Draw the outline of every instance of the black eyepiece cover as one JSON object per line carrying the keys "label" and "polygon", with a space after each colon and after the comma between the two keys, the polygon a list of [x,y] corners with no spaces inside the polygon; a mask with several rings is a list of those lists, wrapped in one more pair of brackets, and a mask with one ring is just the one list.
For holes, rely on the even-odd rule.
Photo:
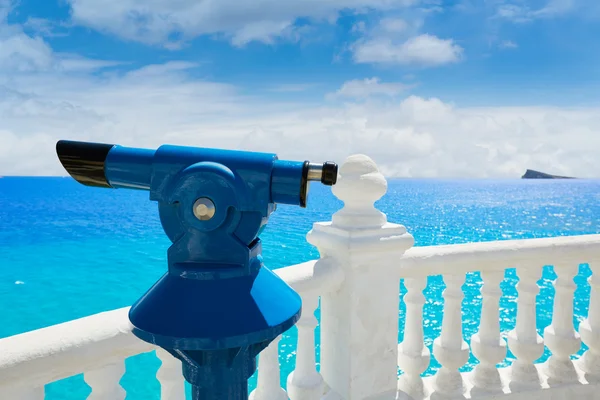
{"label": "black eyepiece cover", "polygon": [[323,184],[329,186],[335,185],[337,181],[338,170],[338,166],[335,162],[327,162],[323,163],[321,182]]}
{"label": "black eyepiece cover", "polygon": [[59,159],[65,169],[76,181],[87,186],[111,188],[106,178],[104,166],[108,153],[114,146],[113,144],[93,143],[63,140],[59,140],[56,145],[56,151]]}

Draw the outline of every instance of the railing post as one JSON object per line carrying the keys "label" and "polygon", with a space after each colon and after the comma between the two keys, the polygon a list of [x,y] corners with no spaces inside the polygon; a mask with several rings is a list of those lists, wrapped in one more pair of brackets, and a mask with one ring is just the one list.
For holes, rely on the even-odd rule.
{"label": "railing post", "polygon": [[399,356],[398,361],[399,367],[405,372],[400,378],[399,386],[401,390],[415,398],[422,398],[426,395],[423,380],[420,375],[426,370],[430,362],[430,353],[424,342],[423,315],[423,308],[425,301],[425,297],[423,291],[427,285],[427,276],[414,278],[405,278],[404,283],[407,289],[404,299],[406,306],[404,332],[404,340],[398,347]]}
{"label": "railing post", "polygon": [[260,354],[258,358],[258,372],[256,389],[250,393],[249,400],[287,400],[288,396],[285,390],[281,387],[280,380],[279,349],[279,343],[282,337],[278,336]]}
{"label": "railing post", "polygon": [[482,298],[482,306],[479,330],[471,339],[471,345],[473,353],[480,361],[473,371],[473,383],[476,388],[484,391],[501,392],[502,388],[502,383],[499,372],[496,365],[504,360],[506,356],[506,344],[500,333],[499,308],[499,301],[502,294],[500,284],[504,277],[504,271],[484,271],[480,273],[483,281],[483,286],[481,290]]}
{"label": "railing post", "polygon": [[104,366],[92,371],[88,371],[84,373],[84,378],[86,382],[90,387],[93,390],[88,398],[90,400],[102,400],[107,399],[124,400],[126,396],[126,392],[120,384],[120,381],[125,372],[125,367],[124,360],[120,361],[120,362]]}
{"label": "railing post", "polygon": [[462,319],[462,301],[464,297],[462,286],[465,281],[465,274],[444,274],[443,278],[447,288],[443,291],[444,303],[442,326],[441,335],[434,340],[433,351],[434,355],[441,365],[441,367],[435,376],[434,389],[438,394],[450,396],[462,396],[466,390],[466,386],[462,376],[458,370],[468,361],[469,355],[469,348],[467,343],[463,340]]}
{"label": "railing post", "polygon": [[298,336],[296,362],[296,369],[287,377],[287,390],[291,400],[318,400],[322,397],[324,384],[322,377],[316,369],[315,354],[315,329],[318,325],[318,321],[314,315],[314,311],[318,307],[319,299],[317,295],[305,294],[303,297],[303,313],[296,325],[298,330]]}
{"label": "railing post", "polygon": [[509,386],[512,391],[527,389],[535,389],[541,387],[541,379],[534,362],[544,354],[544,343],[536,328],[536,297],[539,292],[537,281],[542,277],[542,269],[538,267],[517,267],[517,273],[519,280],[516,286],[518,292],[516,326],[508,335],[508,344],[510,349],[516,357],[511,367],[511,380]]}
{"label": "railing post", "polygon": [[339,290],[321,295],[321,373],[330,391],[327,396],[342,398],[346,400],[363,399],[385,393],[396,393],[397,385],[399,269],[383,267],[395,264],[389,260],[397,260],[415,241],[402,225],[388,223],[385,215],[374,207],[374,203],[386,193],[387,182],[371,159],[363,155],[355,155],[348,158],[340,168],[338,182],[333,188],[334,195],[344,202],[344,207],[333,216],[332,222],[315,224],[307,236],[308,241],[319,249],[322,258],[328,258],[339,265],[345,276]]}
{"label": "railing post", "polygon": [[180,400],[185,398],[185,388],[184,379],[182,373],[182,362],[176,358],[172,354],[161,348],[159,348],[155,351],[157,356],[161,362],[161,365],[158,370],[156,376],[161,385],[161,400]]}
{"label": "railing post", "polygon": [[573,279],[578,272],[578,264],[567,264],[554,267],[558,279],[554,282],[555,294],[552,321],[551,325],[544,330],[544,339],[547,347],[551,350],[552,354],[546,364],[549,384],[572,382],[578,380],[577,372],[570,356],[578,351],[581,346],[581,340],[579,334],[574,330],[573,319],[574,309],[573,311],[574,293],[576,286]]}
{"label": "railing post", "polygon": [[593,376],[595,381],[600,381],[600,269],[598,268],[599,262],[593,262],[589,264],[592,271],[592,275],[588,280],[590,287],[590,296],[588,312],[588,317],[579,325],[579,330],[582,341],[588,346],[588,350],[584,354],[579,363],[580,368],[584,371],[590,381],[589,377]]}

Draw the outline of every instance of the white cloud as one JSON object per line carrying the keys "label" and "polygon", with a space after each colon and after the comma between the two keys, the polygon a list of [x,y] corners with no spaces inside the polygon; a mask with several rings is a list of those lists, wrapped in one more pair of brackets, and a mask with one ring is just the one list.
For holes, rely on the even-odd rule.
{"label": "white cloud", "polygon": [[0,0],[0,22],[4,21],[12,7],[14,1],[10,0]]}
{"label": "white cloud", "polygon": [[463,49],[451,39],[441,39],[435,36],[427,34],[423,34],[412,38],[400,43],[396,43],[388,38],[376,38],[358,42],[354,47],[354,60],[358,63],[374,63],[408,65],[415,65],[425,67],[437,66],[451,63],[455,63],[461,60],[463,56]]}
{"label": "white cloud", "polygon": [[417,16],[409,19],[394,17],[384,17],[372,26],[363,28],[363,37],[353,43],[350,47],[354,61],[358,63],[397,65],[405,65],[421,67],[433,67],[460,61],[463,57],[464,49],[452,39],[443,39],[431,34],[423,33],[424,19]]}
{"label": "white cloud", "polygon": [[[68,0],[72,8],[72,18],[75,23],[101,31],[110,33],[126,39],[154,45],[169,45],[201,35],[225,35],[236,45],[242,45],[255,40],[269,43],[281,35],[288,35],[294,22],[299,18],[307,18],[327,22],[334,21],[341,10],[350,9],[360,12],[376,9],[382,11],[401,8],[417,2],[412,0],[283,0],[180,0],[176,1],[166,0]],[[173,35],[180,37],[174,40]]]}
{"label": "white cloud", "polygon": [[[231,85],[192,78],[189,70],[202,67],[185,61],[147,66],[124,74],[111,71],[100,74],[91,71],[113,65],[111,61],[84,59],[53,52],[44,41],[26,36],[19,27],[9,26],[0,22],[0,69],[0,175],[65,175],[54,151],[55,142],[60,139],[69,139],[115,143],[144,147],[155,147],[164,143],[278,152],[281,158],[342,161],[348,155],[362,153],[372,156],[388,176],[519,177],[525,169],[532,168],[557,174],[590,177],[600,172],[600,160],[596,155],[600,142],[600,108],[567,109],[552,107],[523,107],[463,108],[432,98],[394,96],[325,106],[289,103],[241,94],[239,89]],[[394,95],[401,87],[372,78],[362,81],[354,81],[342,86],[338,91],[349,98],[372,94]]]}
{"label": "white cloud", "polygon": [[574,9],[576,4],[575,0],[549,0],[547,4],[542,8],[538,10],[534,11],[534,15],[540,17],[544,17],[560,15],[567,13]]}
{"label": "white cloud", "polygon": [[50,68],[53,61],[51,48],[40,38],[33,38],[23,33],[19,27],[3,24],[0,18],[0,71],[4,70],[19,71],[30,71]]}
{"label": "white cloud", "polygon": [[59,29],[64,27],[61,23],[57,23],[48,19],[32,17],[28,17],[28,18],[23,25],[23,27],[36,33],[44,37],[54,37],[67,36],[67,32],[59,32]]}
{"label": "white cloud", "polygon": [[[506,2],[502,2],[497,6],[496,15],[497,17],[507,19],[519,23],[529,22],[536,19],[557,17],[568,13],[574,10],[577,4],[574,0],[548,0],[545,5],[540,8],[533,8],[528,5],[521,2],[512,3]],[[592,4],[595,0],[590,1]]]}
{"label": "white cloud", "polygon": [[352,26],[351,31],[351,32],[356,33],[356,32],[360,33],[364,33],[366,30],[366,23],[363,21],[359,21]]}
{"label": "white cloud", "polygon": [[357,79],[345,82],[338,90],[328,95],[328,97],[332,99],[341,98],[365,99],[371,96],[381,95],[390,97],[394,97],[412,87],[413,85],[397,82],[382,83],[379,78],[375,77],[371,78],[366,78],[362,80]]}
{"label": "white cloud", "polygon": [[408,23],[404,20],[400,18],[383,18],[380,22],[380,26],[384,31],[392,33],[400,33],[406,31],[409,27]]}
{"label": "white cloud", "polygon": [[586,108],[573,110],[549,107],[491,108],[461,108],[434,98],[429,99],[413,96],[402,99],[375,100],[326,106],[278,103],[255,97],[245,97],[230,85],[190,79],[183,64],[150,67],[124,75],[101,78],[53,72],[49,74],[23,74],[12,80],[3,79],[0,88],[0,174],[64,175],[54,152],[54,142],[60,139],[69,139],[115,143],[153,148],[164,143],[278,152],[282,158],[341,161],[350,154],[363,153],[373,157],[388,176],[519,177],[528,167],[552,173],[585,177],[594,176],[600,169],[600,160],[595,154],[600,142],[597,130],[600,125],[600,109]]}
{"label": "white cloud", "polygon": [[513,49],[518,48],[518,45],[514,42],[509,40],[505,40],[501,42],[500,41],[499,47],[503,49]]}
{"label": "white cloud", "polygon": [[57,70],[68,71],[77,71],[98,69],[118,65],[118,62],[103,60],[95,60],[82,57],[75,54],[63,53],[55,53],[47,43],[40,37],[33,37],[26,34],[21,26],[14,24],[7,24],[2,15],[2,10],[8,10],[8,2],[0,3],[0,73],[6,74]]}
{"label": "white cloud", "polygon": [[283,93],[298,92],[304,92],[310,89],[315,87],[315,85],[310,83],[290,83],[288,84],[282,84],[276,85],[267,89],[268,91],[275,92]]}

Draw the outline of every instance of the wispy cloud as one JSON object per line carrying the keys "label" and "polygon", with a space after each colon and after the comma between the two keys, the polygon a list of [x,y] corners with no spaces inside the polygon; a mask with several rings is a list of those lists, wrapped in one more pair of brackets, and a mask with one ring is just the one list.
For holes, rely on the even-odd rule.
{"label": "wispy cloud", "polygon": [[[53,144],[60,139],[98,141],[145,147],[155,147],[164,143],[277,152],[282,158],[322,160],[329,159],[342,160],[350,154],[363,153],[373,157],[388,176],[519,177],[527,167],[548,170],[561,174],[588,177],[600,170],[600,161],[595,153],[600,141],[595,129],[599,124],[600,108],[565,109],[554,107],[524,107],[460,108],[436,98],[402,96],[403,84],[381,81],[375,78],[345,82],[338,91],[348,102],[323,106],[275,101],[265,97],[243,95],[236,86],[193,78],[185,62],[145,67],[135,71],[104,76],[64,73],[59,71],[23,72],[0,79],[0,174],[60,175],[65,173],[56,158]],[[374,99],[360,98],[375,93]]]}
{"label": "wispy cloud", "polygon": [[509,40],[505,40],[501,42],[500,42],[498,46],[502,49],[514,49],[518,48],[518,45],[514,42]]}
{"label": "wispy cloud", "polygon": [[460,61],[464,56],[464,49],[452,39],[443,39],[431,34],[423,32],[424,19],[419,17],[409,19],[389,16],[380,19],[376,24],[364,27],[361,37],[350,46],[354,62],[359,63],[397,65],[405,65],[423,67],[433,67]]}
{"label": "wispy cloud", "polygon": [[45,37],[64,37],[68,35],[66,28],[68,28],[67,24],[43,18],[29,17],[28,18],[23,25],[23,29],[31,31],[38,35]]}
{"label": "wispy cloud", "polygon": [[[201,35],[215,35],[228,38],[234,45],[241,46],[253,41],[271,43],[280,38],[295,39],[298,27],[294,25],[299,18],[304,18],[325,23],[335,22],[341,10],[353,10],[356,14],[374,10],[381,11],[401,9],[419,2],[410,0],[391,1],[387,0],[333,0],[327,1],[281,0],[265,0],[251,1],[223,0],[215,2],[210,0],[180,0],[176,2],[165,0],[157,0],[150,2],[141,2],[137,0],[67,0],[71,6],[73,23],[118,36],[122,38],[152,45],[172,47],[174,43],[176,48],[182,42]],[[171,40],[172,35],[179,37],[176,41]]]}
{"label": "wispy cloud", "polygon": [[459,62],[463,57],[464,49],[451,39],[441,39],[435,36],[426,34],[422,34],[400,43],[394,43],[391,39],[385,38],[381,38],[373,39],[357,43],[354,48],[354,60],[358,63],[371,63],[409,65],[414,65],[424,67],[430,67]]}
{"label": "wispy cloud", "polygon": [[332,100],[341,98],[364,99],[374,96],[379,96],[394,97],[414,87],[416,84],[408,84],[400,82],[383,82],[377,77],[361,79],[347,81],[336,91],[328,94],[326,97]]}
{"label": "wispy cloud", "polygon": [[316,85],[312,83],[289,83],[287,84],[282,84],[276,85],[267,89],[267,90],[272,92],[287,93],[293,93],[302,92],[306,91],[315,87]]}
{"label": "wispy cloud", "polygon": [[572,11],[576,8],[576,4],[574,0],[549,0],[545,5],[540,8],[533,8],[528,5],[521,2],[502,2],[497,6],[496,13],[496,17],[506,19],[518,23],[523,23],[532,21],[537,19],[557,17],[568,13]]}

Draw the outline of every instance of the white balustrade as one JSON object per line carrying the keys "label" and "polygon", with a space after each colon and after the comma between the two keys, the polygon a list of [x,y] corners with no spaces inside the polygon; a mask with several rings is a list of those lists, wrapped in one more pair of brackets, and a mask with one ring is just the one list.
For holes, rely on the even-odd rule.
{"label": "white balustrade", "polygon": [[458,369],[468,362],[469,352],[469,348],[467,344],[463,339],[462,324],[462,302],[464,295],[462,290],[462,286],[465,281],[465,274],[460,274],[455,275],[447,274],[443,276],[446,287],[443,293],[444,301],[444,313],[442,323],[441,336],[434,340],[433,354],[442,366],[436,375],[434,390],[440,394],[450,396],[462,396],[466,391],[464,380]]}
{"label": "white balustrade", "polygon": [[554,269],[557,275],[557,279],[554,283],[555,293],[552,322],[544,331],[544,335],[545,343],[552,353],[547,364],[548,383],[562,383],[578,380],[578,376],[573,363],[569,357],[574,354],[581,348],[581,340],[579,334],[574,330],[573,321],[573,309],[574,293],[576,286],[573,280],[578,271],[578,264],[569,263]]}
{"label": "white balustrade", "polygon": [[401,390],[415,398],[422,398],[426,395],[421,374],[428,368],[430,361],[430,353],[424,342],[423,315],[423,308],[425,301],[425,297],[423,291],[427,284],[427,277],[420,277],[416,278],[405,278],[404,282],[407,292],[404,298],[406,309],[405,315],[404,336],[403,342],[398,347],[398,364],[404,373],[400,378],[399,386]]}
{"label": "white balustrade", "polygon": [[314,315],[314,311],[318,306],[319,298],[315,295],[303,295],[303,308],[302,315],[296,326],[298,330],[298,338],[296,356],[296,366],[294,371],[288,376],[287,383],[287,392],[291,400],[318,400],[323,396],[324,386],[323,378],[316,369],[315,350],[315,329],[318,325],[318,321]]}
{"label": "white balustrade", "polygon": [[156,375],[161,385],[161,400],[181,400],[185,399],[185,391],[184,380],[182,372],[182,362],[176,358],[171,354],[163,349],[157,347],[156,354],[161,363]]}
{"label": "white balustrade", "polygon": [[259,357],[257,387],[250,395],[250,400],[287,400],[288,396],[285,390],[280,387],[280,372],[278,356],[279,356],[279,343],[282,337],[277,337],[260,353]]}
{"label": "white balustrade", "polygon": [[590,267],[593,271],[592,275],[588,280],[590,287],[590,301],[588,311],[588,317],[579,325],[579,330],[582,341],[588,346],[588,350],[584,354],[579,364],[580,367],[587,376],[588,380],[600,381],[600,269],[598,268],[599,262],[591,262]]}
{"label": "white balustrade", "polygon": [[482,305],[479,331],[471,339],[471,347],[474,355],[479,361],[473,372],[473,383],[476,388],[485,391],[494,392],[498,392],[502,391],[502,383],[500,375],[496,365],[505,359],[507,351],[505,342],[501,337],[499,315],[499,302],[502,292],[499,286],[504,277],[504,271],[485,271],[480,274],[484,285],[481,290],[482,298]]}
{"label": "white balustrade", "polygon": [[540,376],[533,363],[544,354],[544,344],[536,328],[536,297],[539,292],[537,281],[542,277],[542,267],[521,267],[516,270],[520,282],[516,285],[518,292],[516,326],[508,335],[508,341],[509,347],[516,357],[511,369],[511,390],[520,390],[526,388],[538,388],[541,384]]}
{"label": "white balustrade", "polygon": [[[507,394],[511,400],[558,398],[600,399],[600,269],[600,235],[502,241],[412,248],[414,240],[402,225],[392,223],[373,205],[387,191],[387,183],[373,161],[364,155],[348,157],[332,190],[345,206],[334,214],[331,222],[315,223],[306,239],[320,251],[320,259],[274,271],[303,297],[303,313],[297,324],[298,338],[295,369],[287,378],[287,392],[280,387],[279,337],[258,356],[258,383],[250,398],[255,400],[303,400],[429,400],[438,396],[454,398],[500,398]],[[161,364],[156,376],[161,384],[161,400],[183,400],[185,396],[181,362],[168,353],[135,338],[125,308],[91,316],[0,340],[0,399],[43,400],[45,384],[82,373],[92,390],[90,399],[124,399],[126,394],[119,383],[124,372],[124,361],[127,357],[155,350]],[[440,336],[434,341],[433,352],[441,367],[434,376],[421,378],[430,363],[429,351],[425,344],[423,317],[427,277],[439,275],[445,280],[444,311]],[[469,347],[463,338],[462,325],[463,286],[467,272],[480,271],[483,284],[481,318],[477,333],[470,339],[474,356],[480,361],[472,372],[459,373],[469,357]],[[500,286],[506,269],[516,266],[518,279],[515,328],[508,333],[508,346],[516,357],[510,368],[498,369],[497,365],[505,360],[506,346],[500,331],[499,314]],[[543,333],[552,357],[542,365],[534,364],[544,352],[544,341],[536,329],[536,302],[543,265],[554,265],[557,277],[552,323]],[[580,350],[580,338],[573,328],[573,296],[578,264],[589,262],[594,272],[590,279],[591,293],[588,317],[579,325],[581,339],[589,348],[580,360],[571,363],[571,357]],[[404,300],[406,307],[403,342],[398,346],[398,315],[399,283],[402,278],[407,290]],[[321,300],[320,348],[321,352],[321,373],[317,372],[315,360],[315,310]],[[398,380],[398,365],[404,373]]]}
{"label": "white balustrade", "polygon": [[101,367],[84,373],[85,382],[89,385],[92,391],[87,400],[105,400],[109,399],[113,400],[124,400],[126,396],[126,392],[120,384],[120,381],[125,372],[125,368],[124,359],[122,361]]}

